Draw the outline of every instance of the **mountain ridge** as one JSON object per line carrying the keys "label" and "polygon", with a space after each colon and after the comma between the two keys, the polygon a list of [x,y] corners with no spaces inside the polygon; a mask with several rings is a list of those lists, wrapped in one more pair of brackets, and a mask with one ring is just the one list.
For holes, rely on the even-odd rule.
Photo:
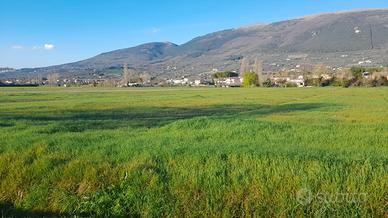
{"label": "mountain ridge", "polygon": [[[210,71],[215,68],[222,70],[238,70],[241,58],[255,56],[265,61],[265,70],[272,71],[295,67],[299,62],[316,63],[323,63],[335,67],[358,64],[362,60],[371,59],[372,64],[377,65],[388,63],[388,59],[384,56],[388,49],[388,22],[388,8],[379,9],[359,9],[344,11],[320,13],[267,24],[256,24],[219,31],[196,37],[189,41],[180,45],[169,42],[153,42],[103,53],[87,59],[72,63],[40,68],[19,70],[15,73],[46,74],[53,71],[68,75],[85,74],[92,71],[104,71],[104,69],[119,68],[125,63],[138,72],[146,72],[158,76],[168,76],[189,74],[193,75]],[[305,58],[291,58],[299,55]]]}

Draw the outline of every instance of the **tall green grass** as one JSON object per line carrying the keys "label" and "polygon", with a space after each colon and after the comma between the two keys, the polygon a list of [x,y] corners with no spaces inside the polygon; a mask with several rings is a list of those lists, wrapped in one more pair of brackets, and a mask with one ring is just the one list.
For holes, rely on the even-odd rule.
{"label": "tall green grass", "polygon": [[208,89],[204,88],[164,89],[21,88],[0,89],[0,204],[3,216],[95,216],[198,217],[243,216],[276,217],[383,217],[388,215],[388,88],[368,89],[315,88],[309,89]]}

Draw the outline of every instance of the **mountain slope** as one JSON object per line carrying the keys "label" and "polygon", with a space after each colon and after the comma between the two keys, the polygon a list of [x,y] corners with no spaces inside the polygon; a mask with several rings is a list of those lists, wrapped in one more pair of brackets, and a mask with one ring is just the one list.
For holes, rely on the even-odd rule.
{"label": "mountain slope", "polygon": [[365,10],[341,12],[312,15],[291,20],[262,25],[255,25],[221,31],[198,37],[182,45],[176,45],[172,43],[150,43],[131,48],[118,50],[101,54],[95,57],[79,62],[31,70],[24,70],[24,72],[46,73],[54,71],[71,74],[83,74],[93,69],[102,71],[111,67],[118,67],[125,63],[139,71],[146,71],[155,75],[188,74],[196,74],[216,68],[220,70],[238,70],[241,57],[251,56],[258,57],[265,61],[265,70],[278,70],[285,67],[291,68],[300,63],[323,63],[333,66],[340,66],[357,64],[361,60],[370,60],[375,65],[388,64],[388,58],[385,54],[388,50],[388,9],[374,9],[372,10]]}
{"label": "mountain slope", "polygon": [[102,69],[112,67],[118,67],[123,65],[124,62],[132,66],[134,66],[140,63],[146,63],[154,61],[152,60],[157,60],[164,56],[167,51],[177,46],[178,45],[168,42],[164,43],[158,42],[153,43],[149,43],[134,47],[131,48],[121,49],[101,54],[86,60],[68,64],[56,66],[55,67],[64,69],[71,68],[83,69],[87,68],[98,69]]}

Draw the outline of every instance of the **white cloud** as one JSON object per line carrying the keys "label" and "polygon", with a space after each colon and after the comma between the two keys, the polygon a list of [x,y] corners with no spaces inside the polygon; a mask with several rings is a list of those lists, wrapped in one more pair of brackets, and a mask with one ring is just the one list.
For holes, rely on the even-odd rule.
{"label": "white cloud", "polygon": [[50,43],[46,43],[42,45],[37,45],[31,46],[31,47],[18,44],[13,45],[9,48],[13,49],[18,50],[24,49],[41,50],[53,50],[55,47],[55,45]]}
{"label": "white cloud", "polygon": [[14,45],[10,47],[13,49],[21,49],[25,48],[21,45]]}
{"label": "white cloud", "polygon": [[56,47],[52,44],[47,43],[42,46],[36,45],[35,45],[30,48],[33,50],[40,50],[42,49],[47,50],[51,50],[55,48]]}
{"label": "white cloud", "polygon": [[151,29],[151,33],[155,33],[153,34],[158,33],[162,30],[160,28],[154,27]]}
{"label": "white cloud", "polygon": [[44,44],[43,48],[46,50],[50,50],[54,49],[55,46],[52,44]]}

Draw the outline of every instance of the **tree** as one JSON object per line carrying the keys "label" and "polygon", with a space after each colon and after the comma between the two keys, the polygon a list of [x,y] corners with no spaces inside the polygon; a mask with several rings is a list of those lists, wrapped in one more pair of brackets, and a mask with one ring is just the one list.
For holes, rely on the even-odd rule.
{"label": "tree", "polygon": [[254,71],[257,75],[257,85],[262,86],[263,84],[264,79],[263,76],[263,62],[257,58],[255,60],[254,67]]}
{"label": "tree", "polygon": [[240,70],[240,74],[241,74],[245,72],[249,72],[249,61],[248,59],[244,57],[241,61]]}
{"label": "tree", "polygon": [[367,72],[367,69],[363,67],[361,67],[353,66],[352,68],[351,66],[351,71],[353,76],[357,79],[361,79],[364,72]]}
{"label": "tree", "polygon": [[110,79],[106,79],[102,81],[99,81],[101,82],[95,84],[95,88],[96,86],[101,87],[115,87],[115,85],[116,85],[114,80]]}
{"label": "tree", "polygon": [[53,74],[49,74],[47,77],[48,82],[50,86],[57,85],[57,83],[59,79],[59,77],[60,77],[58,73],[51,73]]}
{"label": "tree", "polygon": [[124,64],[123,67],[123,77],[122,82],[124,86],[128,86],[128,84],[130,81],[130,72],[129,72],[127,64]]}
{"label": "tree", "polygon": [[353,75],[350,69],[348,68],[342,68],[338,70],[337,69],[336,76],[335,74],[336,79],[343,80],[351,80],[353,77]]}
{"label": "tree", "polygon": [[243,75],[243,87],[251,87],[256,85],[257,83],[257,74],[254,72],[245,72]]}
{"label": "tree", "polygon": [[267,78],[262,84],[263,87],[273,87],[277,85],[271,80],[271,79]]}
{"label": "tree", "polygon": [[308,60],[304,60],[300,65],[300,66],[299,70],[300,69],[302,74],[306,76],[310,74],[311,74],[311,73],[314,69],[315,66]]}
{"label": "tree", "polygon": [[150,83],[151,77],[151,75],[147,73],[144,73],[139,76],[141,81],[143,84],[146,83]]}
{"label": "tree", "polygon": [[40,84],[41,80],[42,82],[42,77],[41,79],[40,75],[38,75],[30,79],[30,82],[33,84]]}
{"label": "tree", "polygon": [[251,72],[256,73],[256,79],[255,84],[261,86],[262,86],[262,84],[265,80],[264,76],[263,75],[263,61],[256,58],[254,60],[250,59],[244,57],[241,61],[240,72],[240,74],[248,72]]}
{"label": "tree", "polygon": [[328,74],[328,70],[326,66],[322,64],[318,64],[314,67],[313,72],[313,77],[315,78],[319,78],[322,76],[320,75],[327,74]]}
{"label": "tree", "polygon": [[227,71],[225,72],[218,72],[212,75],[214,79],[215,78],[223,78],[234,77],[238,77],[238,74],[234,72],[231,72]]}

